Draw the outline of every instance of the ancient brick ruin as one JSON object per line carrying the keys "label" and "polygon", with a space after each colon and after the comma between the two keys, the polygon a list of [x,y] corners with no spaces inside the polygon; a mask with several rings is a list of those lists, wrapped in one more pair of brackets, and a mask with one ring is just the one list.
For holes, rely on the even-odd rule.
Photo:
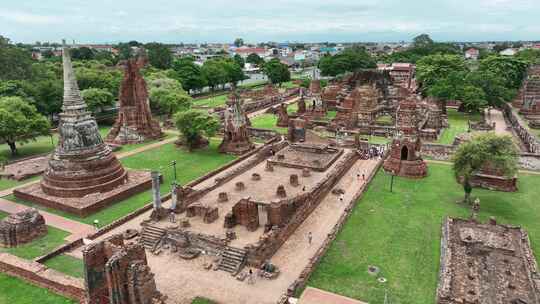
{"label": "ancient brick ruin", "polygon": [[122,235],[118,234],[109,237],[103,240],[89,245],[83,249],[84,271],[85,275],[86,299],[88,304],[102,304],[106,303],[115,304],[137,304],[164,303],[164,298],[157,290],[153,274],[147,264],[147,260],[145,250],[142,245],[130,243],[126,243]]}
{"label": "ancient brick ruin", "polygon": [[219,147],[219,151],[223,153],[242,154],[247,152],[254,148],[254,146],[249,137],[248,124],[248,120],[243,108],[240,97],[235,91],[229,97],[227,104],[227,109],[224,116],[224,131],[223,140]]}
{"label": "ancient brick ruin", "polygon": [[144,79],[140,73],[140,69],[144,66],[145,61],[143,57],[128,59],[125,63],[124,79],[122,80],[119,97],[119,107],[118,116],[105,141],[108,143],[121,145],[126,144],[138,143],[148,140],[161,138],[163,135],[158,121],[153,119],[150,108],[146,83]]}
{"label": "ancient brick ruin", "polygon": [[447,218],[442,225],[441,254],[438,286],[437,291],[437,304],[474,303],[519,303],[536,304],[540,303],[540,279],[535,258],[532,252],[527,232],[518,227],[497,224],[493,218],[485,225],[472,220],[467,220],[452,218]]}
{"label": "ancient brick ruin", "polygon": [[19,198],[54,208],[84,216],[128,196],[150,188],[150,175],[145,172],[127,172],[113,153],[111,149],[101,138],[96,121],[88,110],[85,102],[81,97],[74,71],[72,65],[68,47],[64,47],[63,54],[64,84],[64,97],[62,111],[59,115],[59,141],[49,160],[48,166],[40,183],[21,188],[14,191],[14,195]]}
{"label": "ancient brick ruin", "polygon": [[28,209],[26,210],[12,214],[0,221],[0,247],[16,247],[23,244],[28,243],[47,234],[47,228],[43,216],[35,209]]}
{"label": "ancient brick ruin", "polygon": [[427,165],[420,156],[421,145],[421,141],[418,135],[418,125],[419,119],[417,115],[416,100],[412,95],[408,98],[400,102],[397,112],[397,118],[396,125],[397,133],[392,142],[390,149],[390,153],[383,166],[384,170],[394,175],[412,178],[419,178],[427,176]]}

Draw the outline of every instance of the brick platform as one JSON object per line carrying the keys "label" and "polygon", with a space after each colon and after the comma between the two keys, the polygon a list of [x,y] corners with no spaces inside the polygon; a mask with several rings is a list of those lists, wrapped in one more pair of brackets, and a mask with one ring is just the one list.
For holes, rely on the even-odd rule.
{"label": "brick platform", "polygon": [[41,185],[37,183],[17,189],[13,191],[14,195],[18,198],[58,210],[67,212],[78,216],[85,217],[117,202],[128,198],[136,194],[151,188],[151,181],[150,172],[144,171],[128,171],[127,183],[123,184],[108,192],[91,194],[78,198],[67,198],[51,196],[43,192]]}

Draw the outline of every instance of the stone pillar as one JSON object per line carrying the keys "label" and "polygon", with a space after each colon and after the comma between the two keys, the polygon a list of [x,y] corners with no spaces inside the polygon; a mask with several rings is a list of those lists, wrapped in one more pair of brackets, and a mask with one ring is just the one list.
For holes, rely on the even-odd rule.
{"label": "stone pillar", "polygon": [[178,187],[176,183],[177,182],[173,182],[172,184],[171,191],[171,210],[176,210],[176,208],[178,200],[178,194],[177,196]]}
{"label": "stone pillar", "polygon": [[161,208],[160,184],[160,172],[158,171],[153,171],[151,172],[152,184],[153,202],[153,206],[156,210]]}

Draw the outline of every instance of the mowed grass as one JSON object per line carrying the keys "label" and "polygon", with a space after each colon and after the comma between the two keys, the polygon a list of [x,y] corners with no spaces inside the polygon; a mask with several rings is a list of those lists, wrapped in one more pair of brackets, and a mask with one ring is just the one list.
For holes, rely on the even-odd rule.
{"label": "mowed grass", "polygon": [[251,123],[253,128],[266,129],[273,130],[281,134],[287,134],[287,128],[282,127],[278,127],[276,126],[277,120],[277,116],[273,114],[270,114],[266,113],[257,116],[251,119]]}
{"label": "mowed grass", "polygon": [[459,112],[455,109],[447,109],[449,128],[443,129],[442,133],[439,138],[436,142],[442,144],[450,145],[453,143],[456,136],[468,132],[468,121],[475,122],[481,120],[481,115],[478,113],[470,115],[468,114]]}
{"label": "mowed grass", "polygon": [[84,266],[82,260],[68,255],[62,254],[64,255],[59,255],[51,259],[47,260],[44,264],[48,267],[71,276],[79,278],[84,278]]}
{"label": "mowed grass", "polygon": [[20,245],[16,247],[12,248],[0,248],[0,252],[4,252],[26,259],[33,259],[41,256],[46,254],[50,252],[54,249],[64,244],[67,241],[63,240],[70,234],[68,232],[49,226],[48,227],[48,231],[46,235],[31,242],[26,244]]}
{"label": "mowed grass", "polygon": [[[163,145],[159,147],[136,154],[122,159],[121,162],[126,168],[141,170],[159,170],[163,175],[163,183],[160,189],[163,195],[170,191],[170,185],[173,180],[173,170],[170,165],[173,160],[177,160],[177,179],[182,184],[187,183],[213,170],[218,168],[235,159],[235,156],[219,153],[218,148],[220,140],[211,140],[209,147],[191,152],[184,149],[176,147],[173,143]],[[18,199],[12,195],[4,197],[5,199],[50,212],[77,221],[92,225],[95,219],[99,220],[100,226],[106,225],[150,203],[152,199],[151,190],[147,190],[115,204],[87,217],[83,218]]]}
{"label": "mowed grass", "polygon": [[224,95],[219,95],[206,98],[202,99],[193,100],[193,104],[194,106],[203,107],[208,107],[212,108],[225,105],[228,98],[228,94],[222,94]]}
{"label": "mowed grass", "polygon": [[217,303],[209,299],[201,297],[197,297],[190,303],[195,304],[214,304]]}
{"label": "mowed grass", "polygon": [[[462,188],[455,182],[451,166],[430,164],[428,178],[416,180],[395,178],[393,194],[389,192],[390,177],[381,170],[376,176],[364,196],[353,210],[352,214],[309,281],[308,285],[312,286],[371,303],[383,303],[386,289],[391,303],[396,304],[416,303],[429,304],[435,303],[435,295],[438,279],[441,225],[445,216],[460,217],[470,217],[470,208],[456,202],[464,197]],[[473,196],[481,199],[480,220],[484,222],[491,216],[495,217],[499,223],[521,225],[528,231],[537,260],[540,253],[540,205],[536,202],[540,194],[540,176],[519,174],[519,192],[509,193],[474,189]],[[369,265],[379,266],[381,270],[380,276],[387,278],[387,283],[380,283],[366,271]]]}
{"label": "mowed grass", "polygon": [[[16,144],[18,152],[17,156],[12,156],[9,146],[5,144],[0,145],[0,157],[3,157],[9,160],[14,160],[31,156],[48,153],[54,150],[55,147],[58,142],[58,133],[52,133],[52,141],[50,136],[40,136],[35,139],[37,140],[30,140],[26,143],[22,142],[17,142]],[[111,127],[109,126],[102,126],[98,128],[102,137],[106,136]]]}
{"label": "mowed grass", "polygon": [[42,304],[74,304],[78,302],[60,296],[53,293],[44,288],[37,287],[17,278],[9,276],[3,273],[0,273],[0,304],[33,304],[37,303]]}

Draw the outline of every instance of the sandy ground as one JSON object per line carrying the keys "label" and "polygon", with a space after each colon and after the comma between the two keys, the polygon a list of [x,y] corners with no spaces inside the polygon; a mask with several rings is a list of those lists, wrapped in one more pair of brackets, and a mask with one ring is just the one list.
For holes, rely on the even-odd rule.
{"label": "sandy ground", "polygon": [[[204,296],[222,303],[233,304],[254,303],[265,304],[276,303],[289,286],[298,276],[308,263],[345,210],[347,204],[339,202],[338,197],[329,193],[314,211],[276,253],[271,261],[282,270],[280,276],[274,280],[259,280],[253,285],[238,281],[227,273],[222,271],[204,270],[203,263],[212,262],[214,258],[206,256],[189,261],[183,260],[177,256],[166,251],[157,256],[150,253],[147,254],[150,267],[154,273],[158,289],[169,297],[169,303],[189,303],[195,296]],[[362,188],[364,182],[358,179],[357,174],[369,174],[377,164],[376,160],[360,160],[350,166],[351,168],[336,186],[346,190],[345,201],[350,201]],[[129,228],[139,228],[140,222],[148,217],[149,213],[145,213],[108,234],[122,232]],[[308,245],[307,236],[310,231],[313,237],[312,245]],[[69,254],[80,257],[80,248]],[[219,222],[223,221],[220,215]]]}

